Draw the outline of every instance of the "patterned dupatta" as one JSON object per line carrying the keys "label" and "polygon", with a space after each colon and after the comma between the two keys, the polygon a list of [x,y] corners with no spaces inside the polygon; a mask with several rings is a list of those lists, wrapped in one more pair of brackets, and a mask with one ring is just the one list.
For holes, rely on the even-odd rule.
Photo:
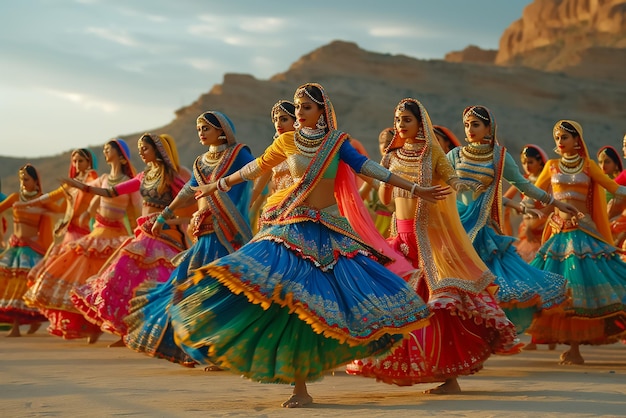
{"label": "patterned dupatta", "polygon": [[[479,293],[493,281],[494,277],[475,251],[460,220],[456,204],[456,195],[452,193],[444,199],[433,203],[417,198],[415,215],[415,235],[418,247],[421,275],[415,274],[409,279],[409,284],[417,291],[422,274],[428,287],[430,295],[443,292],[449,289],[461,289],[473,293]],[[431,120],[424,106],[416,99],[409,98],[401,100],[398,107],[408,102],[416,104],[420,111],[421,125],[423,129],[424,148],[416,164],[417,183],[424,188],[436,185],[446,186],[443,178],[436,172],[434,156],[440,157],[439,164],[449,164],[444,152],[436,138]],[[404,142],[396,132],[387,150],[401,148]],[[453,173],[453,167],[447,166],[448,173]]]}
{"label": "patterned dupatta", "polygon": [[[252,236],[252,232],[248,224],[234,203],[229,196],[227,192],[216,191],[215,193],[205,198],[208,204],[209,213],[212,217],[213,229],[221,244],[231,252],[236,250],[250,240]],[[216,181],[230,171],[239,153],[246,146],[242,144],[237,144],[226,149],[217,165],[211,170],[206,170],[211,168],[202,161],[203,157],[198,157],[195,162],[193,168],[193,172],[199,185],[205,185]]]}

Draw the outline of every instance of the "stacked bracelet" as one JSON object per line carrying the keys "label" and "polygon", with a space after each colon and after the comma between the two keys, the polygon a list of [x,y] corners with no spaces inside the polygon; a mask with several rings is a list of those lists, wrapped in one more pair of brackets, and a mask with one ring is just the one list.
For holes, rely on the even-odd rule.
{"label": "stacked bracelet", "polygon": [[166,222],[166,220],[161,213],[157,217],[155,222],[159,224],[165,224]]}
{"label": "stacked bracelet", "polygon": [[161,216],[165,219],[170,219],[174,218],[175,214],[174,213],[169,207],[170,206],[166,206],[163,210],[161,214]]}
{"label": "stacked bracelet", "polygon": [[231,188],[232,187],[228,185],[225,177],[223,177],[219,179],[217,183],[217,189],[222,192],[228,192]]}
{"label": "stacked bracelet", "polygon": [[413,183],[413,185],[411,189],[411,196],[415,196],[415,191],[418,186],[418,184],[417,183]]}

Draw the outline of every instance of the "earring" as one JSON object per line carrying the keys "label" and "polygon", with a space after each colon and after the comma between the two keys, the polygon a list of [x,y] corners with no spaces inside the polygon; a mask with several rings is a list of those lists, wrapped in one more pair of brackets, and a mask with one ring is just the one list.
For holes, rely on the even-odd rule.
{"label": "earring", "polygon": [[224,141],[228,138],[224,135],[219,135],[218,138],[220,140]]}
{"label": "earring", "polygon": [[488,134],[484,136],[484,139],[487,140],[492,140],[493,138],[493,136],[489,134]]}
{"label": "earring", "polygon": [[581,143],[577,143],[574,147],[574,149],[580,149],[582,148],[580,144]]}
{"label": "earring", "polygon": [[316,124],[316,127],[319,129],[323,129],[327,128],[327,125],[325,121],[324,116],[325,115],[321,114]]}
{"label": "earring", "polygon": [[298,130],[301,126],[300,122],[296,120],[293,125],[294,129]]}
{"label": "earring", "polygon": [[555,153],[560,155],[560,149],[557,147],[556,146],[553,150]]}
{"label": "earring", "polygon": [[416,138],[421,138],[421,139],[425,138],[424,130],[422,126],[421,125],[416,134]]}

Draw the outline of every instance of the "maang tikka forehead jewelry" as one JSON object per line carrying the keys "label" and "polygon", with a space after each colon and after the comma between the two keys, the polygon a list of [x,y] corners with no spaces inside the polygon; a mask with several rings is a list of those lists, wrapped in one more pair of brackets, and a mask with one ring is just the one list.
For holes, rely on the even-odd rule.
{"label": "maang tikka forehead jewelry", "polygon": [[305,96],[305,95],[314,102],[321,106],[325,105],[324,104],[323,101],[320,101],[314,98],[304,86],[296,91],[296,94],[293,96],[300,98]]}
{"label": "maang tikka forehead jewelry", "polygon": [[476,106],[472,106],[465,114],[463,119],[466,120],[472,115],[488,123],[489,123],[489,118],[484,116],[480,114],[476,111]]}

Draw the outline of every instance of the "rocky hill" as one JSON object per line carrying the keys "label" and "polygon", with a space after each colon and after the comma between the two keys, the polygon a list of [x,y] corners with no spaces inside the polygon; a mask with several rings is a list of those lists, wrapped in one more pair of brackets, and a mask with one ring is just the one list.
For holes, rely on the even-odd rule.
{"label": "rocky hill", "polygon": [[[214,109],[225,112],[234,120],[240,141],[249,144],[255,154],[260,153],[271,141],[273,129],[269,116],[270,107],[279,99],[291,99],[295,88],[302,83],[312,81],[321,83],[325,87],[335,106],[340,128],[362,141],[370,153],[377,159],[377,136],[379,131],[392,123],[394,106],[404,97],[414,97],[423,102],[434,122],[448,126],[459,136],[463,136],[461,112],[466,105],[483,104],[492,109],[498,122],[498,138],[516,156],[525,143],[535,143],[544,146],[553,155],[552,125],[560,118],[572,118],[582,123],[586,140],[594,153],[601,145],[610,144],[619,147],[626,128],[626,83],[617,81],[626,72],[616,70],[600,58],[605,51],[623,47],[620,42],[606,43],[587,50],[586,54],[596,54],[596,75],[546,71],[529,67],[523,58],[547,54],[559,30],[545,29],[543,47],[538,40],[531,42],[530,19],[551,18],[554,26],[561,15],[565,24],[592,19],[603,32],[612,33],[613,28],[623,28],[625,12],[622,6],[626,1],[537,0],[525,9],[523,18],[504,32],[499,52],[480,54],[471,47],[464,54],[457,54],[456,62],[441,60],[424,60],[363,50],[353,43],[334,41],[303,56],[284,72],[263,81],[246,74],[225,74],[223,81],[189,105],[176,111],[173,120],[152,132],[172,134],[177,141],[182,162],[189,167],[194,158],[204,150],[196,139],[195,118],[204,111]],[[59,155],[31,160],[44,175],[44,188],[48,190],[57,184],[57,178],[67,173],[69,151]],[[0,174],[5,192],[17,190],[16,170],[26,159],[0,157]],[[123,136],[134,149],[139,132]],[[614,24],[601,24],[598,16],[607,16],[605,20]],[[489,64],[489,58],[494,56],[499,65]],[[135,162],[139,168],[143,164],[136,158]]]}
{"label": "rocky hill", "polygon": [[497,51],[490,50],[486,51],[471,45],[462,51],[451,52],[444,58],[451,62],[481,62],[509,66],[524,66],[550,72],[561,72],[578,77],[612,80],[620,82],[626,81],[626,6],[626,0],[536,0],[524,9],[522,17],[510,25],[502,34]]}

